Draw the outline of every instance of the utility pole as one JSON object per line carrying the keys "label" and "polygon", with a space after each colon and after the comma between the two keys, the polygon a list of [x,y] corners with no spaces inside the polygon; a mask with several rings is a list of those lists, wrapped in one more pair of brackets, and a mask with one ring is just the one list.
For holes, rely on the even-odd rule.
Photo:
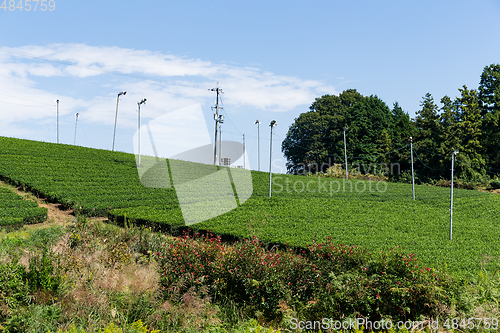
{"label": "utility pole", "polygon": [[112,151],[114,151],[115,143],[116,129],[117,119],[118,109],[119,99],[121,95],[125,95],[126,93],[126,91],[121,91],[123,92],[118,93],[117,100],[116,111],[115,116],[114,133],[113,138],[113,142]]}
{"label": "utility pole", "polygon": [[272,120],[270,124],[271,129],[270,144],[270,152],[269,171],[269,198],[271,198],[271,192],[272,174],[271,170],[272,164],[272,146],[273,132],[273,128],[276,127],[276,121],[274,120]]}
{"label": "utility pole", "polygon": [[245,134],[243,134],[243,166],[245,170],[246,168],[246,163],[245,159],[246,161],[245,154]]}
{"label": "utility pole", "polygon": [[145,98],[143,98],[140,102],[136,103],[138,104],[138,167],[141,167],[141,155],[140,153],[141,143],[140,126],[141,128],[140,113],[140,107],[141,105],[146,103],[147,99]]}
{"label": "utility pole", "polygon": [[76,117],[75,128],[74,145],[76,145],[76,141],[77,129],[77,125],[78,121],[79,113],[76,113]]}
{"label": "utility pole", "polygon": [[344,126],[343,131],[344,139],[344,143],[345,161],[345,171],[346,181],[348,178],[348,171],[347,160],[346,143],[346,130],[349,128],[346,126]]}
{"label": "utility pole", "polygon": [[222,162],[222,151],[221,147],[222,137],[221,123],[219,118],[219,141],[218,139],[219,146],[218,150],[219,156],[218,161],[218,165],[221,166]]}
{"label": "utility pole", "polygon": [[222,160],[222,128],[221,126],[224,122],[224,117],[223,115],[219,115],[218,117],[219,131],[219,148],[218,152],[219,156],[218,160],[219,162],[219,166],[223,165]]}
{"label": "utility pole", "polygon": [[453,189],[454,169],[454,160],[456,153],[457,155],[459,151],[452,148],[453,152],[452,153],[451,175],[451,191],[450,210],[450,240],[452,240],[452,225],[453,207]]}
{"label": "utility pole", "polygon": [[257,124],[258,128],[258,171],[260,171],[260,123],[258,119],[257,119],[254,124]]}
{"label": "utility pole", "polygon": [[59,99],[56,100],[57,106],[57,143],[59,143]]}
{"label": "utility pole", "polygon": [[[224,109],[221,107],[219,107],[219,94],[223,94],[223,92],[221,88],[219,88],[219,82],[217,82],[217,87],[215,88],[210,89],[210,91],[216,91],[216,102],[214,118],[215,122],[215,132],[214,153],[214,165],[217,165],[217,148],[218,132],[219,114],[219,109]],[[219,154],[220,156],[220,152],[219,150]]]}
{"label": "utility pole", "polygon": [[409,137],[410,142],[411,156],[411,162],[412,180],[412,184],[413,200],[415,200],[415,195],[414,178],[414,174],[413,157],[412,138],[413,137]]}

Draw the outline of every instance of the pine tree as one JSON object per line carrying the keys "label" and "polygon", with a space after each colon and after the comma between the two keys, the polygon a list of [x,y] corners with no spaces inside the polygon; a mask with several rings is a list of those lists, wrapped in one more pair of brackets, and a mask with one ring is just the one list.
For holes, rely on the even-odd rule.
{"label": "pine tree", "polygon": [[433,169],[439,169],[440,163],[439,156],[435,154],[440,146],[440,130],[438,108],[431,94],[427,93],[424,97],[421,103],[421,109],[416,113],[417,115],[414,122],[414,129],[415,133],[414,138],[414,147],[417,151],[419,157],[427,167],[418,162],[415,166],[418,171],[420,179],[436,178],[436,173]]}
{"label": "pine tree", "polygon": [[438,152],[440,155],[439,160],[440,164],[439,177],[447,179],[450,177],[450,152],[454,150],[461,150],[462,148],[461,141],[459,137],[459,126],[460,120],[457,103],[451,100],[450,96],[444,96],[440,102],[442,104],[439,123],[440,129],[439,128],[440,135]]}
{"label": "pine tree", "polygon": [[[408,144],[409,137],[413,136],[413,130],[411,126],[411,121],[408,113],[404,112],[403,110],[397,102],[395,102],[392,111],[393,118],[392,141],[393,150],[407,146]],[[409,147],[398,150],[391,154],[391,163],[398,163],[400,171],[410,170],[410,152]],[[391,174],[391,178],[397,179],[399,175]]]}
{"label": "pine tree", "polygon": [[484,151],[481,142],[482,132],[481,134],[482,121],[481,112],[482,108],[477,91],[473,89],[468,89],[464,84],[463,88],[460,88],[461,96],[456,99],[456,103],[460,120],[458,134],[460,140],[461,150],[460,155],[457,159],[465,162],[457,166],[458,174],[461,178],[473,179],[480,174],[484,175],[485,171],[483,167],[485,166],[485,160],[483,156]]}
{"label": "pine tree", "polygon": [[482,114],[483,118],[482,129],[482,139],[481,139],[485,152],[486,163],[492,167],[500,170],[500,64],[493,64],[485,67],[482,73],[479,88],[479,98],[482,103]]}

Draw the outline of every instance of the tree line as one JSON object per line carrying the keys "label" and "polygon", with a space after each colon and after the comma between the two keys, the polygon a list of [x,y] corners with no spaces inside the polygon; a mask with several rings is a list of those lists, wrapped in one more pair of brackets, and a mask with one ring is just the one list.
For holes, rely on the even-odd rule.
{"label": "tree line", "polygon": [[[295,119],[282,143],[282,151],[287,160],[287,169],[289,173],[297,174],[325,172],[327,167],[337,163],[344,164],[344,130],[346,135],[348,165],[387,164],[399,164],[401,171],[410,170],[410,157],[409,138],[413,138],[414,152],[414,166],[416,173],[421,181],[433,179],[450,179],[450,163],[452,151],[458,150],[455,173],[458,178],[468,180],[478,180],[490,176],[500,175],[500,64],[492,64],[485,67],[481,75],[478,89],[471,89],[464,85],[459,89],[459,96],[453,99],[448,96],[442,97],[438,104],[429,92],[424,96],[414,119],[410,118],[397,102],[390,108],[377,96],[363,96],[354,89],[345,90],[337,96],[328,94],[314,100],[308,111],[301,114]],[[391,179],[402,177],[399,173],[390,175]]]}

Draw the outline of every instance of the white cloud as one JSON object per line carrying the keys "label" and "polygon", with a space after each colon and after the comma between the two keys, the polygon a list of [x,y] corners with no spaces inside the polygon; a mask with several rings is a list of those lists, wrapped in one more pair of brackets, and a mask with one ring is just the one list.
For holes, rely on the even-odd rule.
{"label": "white cloud", "polygon": [[114,123],[117,92],[127,90],[128,94],[121,99],[118,126],[129,128],[136,126],[136,102],[145,97],[149,100],[143,109],[146,116],[153,118],[172,110],[196,103],[211,105],[215,98],[214,93],[209,91],[219,80],[224,91],[224,103],[226,108],[233,106],[280,112],[291,110],[302,105],[309,105],[315,98],[327,93],[336,93],[333,87],[317,80],[305,80],[297,77],[281,76],[252,67],[241,67],[156,52],[112,47],[91,46],[82,44],[53,44],[44,46],[26,46],[14,48],[0,48],[0,110],[4,125],[14,122],[24,122],[28,119],[54,118],[55,100],[61,99],[61,117],[79,111],[81,121],[107,126]]}

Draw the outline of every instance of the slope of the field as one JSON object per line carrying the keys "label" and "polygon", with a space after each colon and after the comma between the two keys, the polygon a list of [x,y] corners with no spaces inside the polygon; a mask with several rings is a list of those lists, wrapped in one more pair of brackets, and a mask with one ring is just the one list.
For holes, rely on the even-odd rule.
{"label": "slope of the field", "polygon": [[[411,198],[411,185],[364,181],[284,175],[274,175],[273,198],[268,198],[268,173],[252,172],[253,194],[243,205],[221,216],[190,226],[196,230],[209,230],[214,233],[245,237],[255,235],[266,242],[305,246],[315,238],[319,241],[328,235],[338,243],[364,246],[373,251],[400,246],[413,253],[428,266],[446,266],[457,275],[474,274],[483,267],[492,271],[497,269],[500,256],[500,219],[498,215],[499,195],[455,189],[453,224],[453,240],[449,242],[449,189],[426,186],[416,186],[416,202]],[[22,184],[36,192],[90,215],[103,215],[110,211],[113,217],[126,216],[131,219],[173,226],[183,225],[182,215],[174,189],[153,189],[142,186],[137,173],[134,156],[130,154],[0,137],[0,175],[14,183]]]}
{"label": "slope of the field", "polygon": [[0,186],[0,227],[37,223],[41,223],[47,219],[47,208],[38,207],[36,202],[23,199],[22,197],[14,193],[9,189]]}
{"label": "slope of the field", "polygon": [[80,212],[89,215],[106,215],[109,208],[117,208],[160,205],[164,207],[170,205],[178,206],[175,194],[172,189],[156,189],[144,187],[138,177],[134,156],[130,154],[74,146],[0,137],[0,176],[14,184],[21,185],[42,196],[46,197],[51,201],[75,208]]}

